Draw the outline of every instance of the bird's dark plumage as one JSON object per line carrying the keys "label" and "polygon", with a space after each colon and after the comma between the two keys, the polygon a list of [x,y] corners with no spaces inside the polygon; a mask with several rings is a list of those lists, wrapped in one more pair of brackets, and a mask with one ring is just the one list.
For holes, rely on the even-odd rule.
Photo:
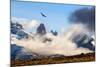
{"label": "bird's dark plumage", "polygon": [[45,15],[44,15],[41,11],[41,15],[44,17],[48,17]]}

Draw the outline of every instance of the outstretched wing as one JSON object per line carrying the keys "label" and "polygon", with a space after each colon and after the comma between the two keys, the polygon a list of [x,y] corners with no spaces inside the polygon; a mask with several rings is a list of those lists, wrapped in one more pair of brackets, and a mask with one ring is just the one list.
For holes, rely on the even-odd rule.
{"label": "outstretched wing", "polygon": [[45,15],[44,15],[41,11],[41,15],[44,17],[48,17]]}

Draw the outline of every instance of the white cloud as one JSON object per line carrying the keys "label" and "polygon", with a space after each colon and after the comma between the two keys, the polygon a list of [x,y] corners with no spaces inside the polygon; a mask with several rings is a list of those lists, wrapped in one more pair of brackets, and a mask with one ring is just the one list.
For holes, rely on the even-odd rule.
{"label": "white cloud", "polygon": [[10,19],[14,22],[12,23],[18,23],[22,25],[24,29],[24,30],[28,32],[32,30],[33,32],[35,28],[36,29],[40,23],[36,20],[35,19],[31,20],[24,18],[13,17]]}
{"label": "white cloud", "polygon": [[[23,40],[18,40],[16,39],[14,41],[17,45],[22,46],[26,49],[28,49],[31,50],[32,52],[38,53],[38,54],[43,54],[43,55],[62,54],[63,55],[69,56],[69,55],[77,55],[77,54],[81,54],[81,53],[89,53],[89,52],[92,52],[91,50],[88,49],[88,48],[79,48],[77,47],[77,44],[72,41],[72,39],[76,36],[78,36],[80,34],[84,35],[83,33],[87,31],[84,27],[85,27],[79,24],[79,25],[73,25],[73,26],[71,26],[71,28],[70,27],[68,31],[66,31],[66,33],[63,34],[63,35],[58,35],[59,36],[53,37],[53,35],[47,33],[46,37],[49,37],[49,38],[54,38],[52,39],[53,41],[49,42],[49,43],[43,43],[42,41],[43,41],[44,37],[43,38],[41,37],[36,38],[36,35],[33,36],[34,38],[36,38],[35,40],[34,39],[31,39],[29,38],[29,39],[26,39],[24,40],[24,39]],[[41,41],[41,38],[42,38],[42,41]]]}
{"label": "white cloud", "polygon": [[28,25],[28,28],[34,28],[38,26],[39,24],[39,22],[35,20],[31,20],[27,25]]}

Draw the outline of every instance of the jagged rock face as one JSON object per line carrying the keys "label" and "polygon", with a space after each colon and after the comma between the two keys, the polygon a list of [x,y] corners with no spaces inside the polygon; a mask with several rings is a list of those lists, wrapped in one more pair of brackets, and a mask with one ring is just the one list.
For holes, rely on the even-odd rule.
{"label": "jagged rock face", "polygon": [[24,48],[20,46],[15,45],[17,44],[12,44],[11,47],[11,59],[15,59],[17,55],[18,53],[19,55],[19,51],[20,51]]}
{"label": "jagged rock face", "polygon": [[22,32],[23,26],[20,24],[11,22],[11,34],[13,34],[17,35],[17,39],[27,38],[28,37],[28,33],[27,35],[23,30]]}
{"label": "jagged rock face", "polygon": [[37,34],[41,35],[45,35],[46,33],[46,29],[44,24],[42,22],[37,29]]}
{"label": "jagged rock face", "polygon": [[21,24],[11,22],[11,32],[12,34],[16,34],[19,30],[23,28]]}
{"label": "jagged rock face", "polygon": [[27,34],[23,31],[19,30],[21,31],[18,31],[17,35],[19,36],[16,38],[20,39],[24,38],[28,38],[28,34]]}
{"label": "jagged rock face", "polygon": [[52,29],[51,32],[51,33],[56,36],[59,34],[55,31],[55,33]]}
{"label": "jagged rock face", "polygon": [[81,47],[91,49],[89,50],[95,51],[95,47],[92,43],[92,41],[95,39],[91,38],[90,38],[86,35],[80,35],[76,36],[73,40],[77,45],[77,47]]}
{"label": "jagged rock face", "polygon": [[25,49],[24,47],[18,46],[16,44],[12,44],[11,47],[11,59],[14,60],[26,60],[37,59],[41,59],[43,56],[36,53],[31,52]]}

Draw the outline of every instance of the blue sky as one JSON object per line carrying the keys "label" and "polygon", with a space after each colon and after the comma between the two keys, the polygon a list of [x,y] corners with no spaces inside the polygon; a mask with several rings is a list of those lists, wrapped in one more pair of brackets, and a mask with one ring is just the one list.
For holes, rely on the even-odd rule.
{"label": "blue sky", "polygon": [[[40,21],[40,22],[45,24],[46,25],[46,29],[50,30],[48,31],[53,30],[51,29],[58,31],[59,33],[61,29],[64,28],[68,28],[70,25],[69,21],[68,23],[68,18],[72,12],[73,12],[78,9],[86,7],[92,7],[90,6],[75,5],[69,4],[56,4],[46,3],[32,2],[24,2],[16,1],[12,1],[11,6],[11,17],[24,18],[31,20],[36,20]],[[45,18],[41,16],[40,12],[44,13],[47,17]]]}

